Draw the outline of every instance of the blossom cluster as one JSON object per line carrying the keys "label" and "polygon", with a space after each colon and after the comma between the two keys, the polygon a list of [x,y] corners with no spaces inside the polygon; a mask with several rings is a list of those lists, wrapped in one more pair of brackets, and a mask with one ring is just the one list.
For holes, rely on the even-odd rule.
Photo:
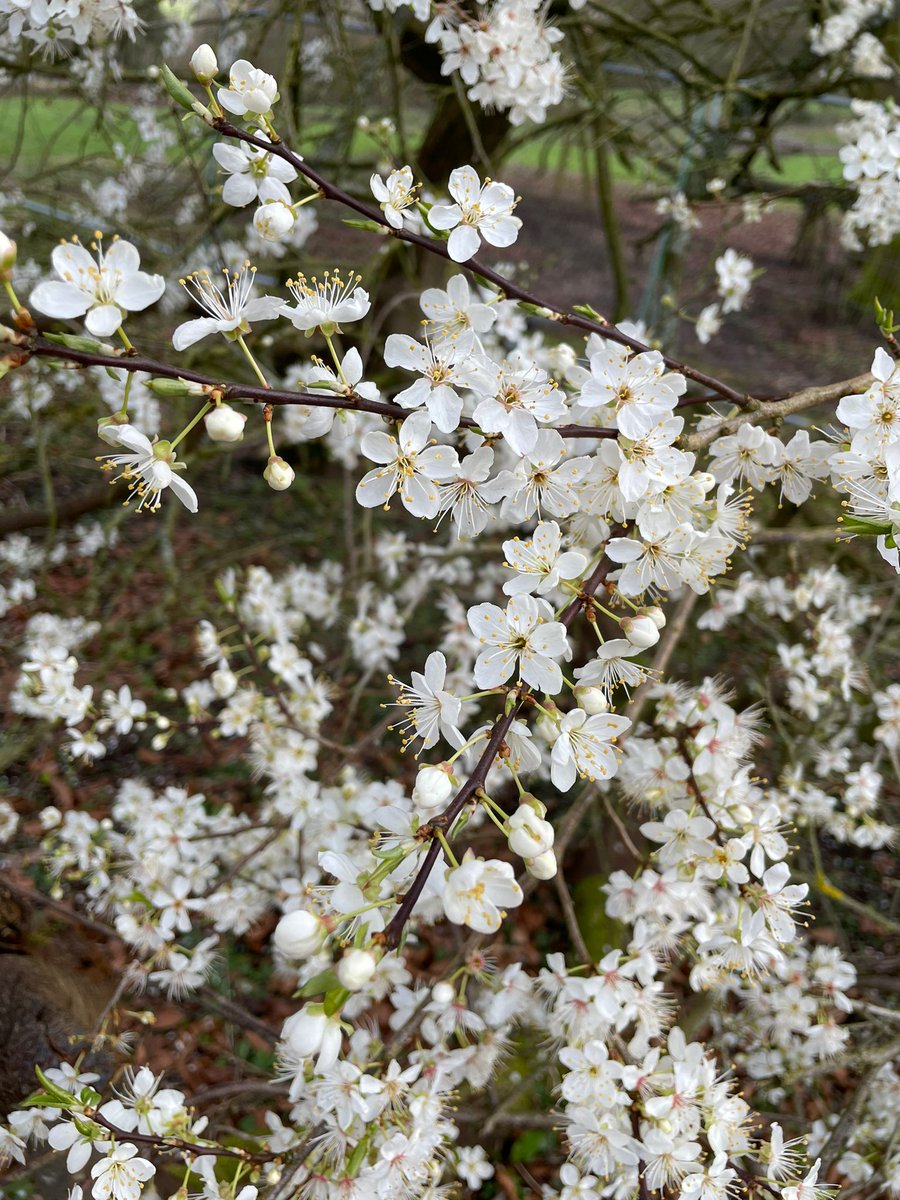
{"label": "blossom cluster", "polygon": [[33,49],[50,58],[69,53],[73,44],[82,47],[92,40],[101,41],[124,34],[133,39],[142,25],[131,0],[24,0],[0,0],[0,32],[9,38],[9,46],[24,37]]}
{"label": "blossom cluster", "polygon": [[855,118],[837,129],[844,143],[840,151],[844,179],[851,185],[857,194],[853,204],[843,218],[842,233],[845,244],[851,248],[859,248],[864,241],[872,245],[887,245],[900,230],[900,128],[896,106],[875,101],[853,100],[851,108]]}

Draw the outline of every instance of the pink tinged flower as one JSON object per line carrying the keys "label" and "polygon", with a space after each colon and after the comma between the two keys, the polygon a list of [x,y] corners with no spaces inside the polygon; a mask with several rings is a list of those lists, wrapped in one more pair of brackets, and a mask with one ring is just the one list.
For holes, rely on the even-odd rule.
{"label": "pink tinged flower", "polygon": [[448,919],[456,924],[465,925],[478,932],[487,934],[496,932],[505,913],[504,909],[520,906],[524,894],[515,879],[512,865],[498,860],[477,859],[470,848],[458,867],[447,871],[443,897],[444,910]]}
{"label": "pink tinged flower", "polygon": [[403,504],[412,515],[422,518],[432,518],[437,515],[441,503],[435,482],[452,478],[459,466],[456,450],[445,446],[428,446],[432,423],[427,412],[416,412],[403,422],[396,437],[377,431],[367,434],[363,439],[361,447],[363,454],[374,462],[384,464],[363,477],[356,489],[356,500],[364,507],[372,508],[387,504],[398,490]]}
{"label": "pink tinged flower", "polygon": [[283,303],[279,298],[268,296],[251,299],[256,270],[248,261],[239,270],[233,271],[223,268],[221,285],[215,282],[206,270],[198,271],[179,281],[189,295],[209,316],[191,320],[179,326],[173,334],[173,347],[179,351],[184,350],[203,338],[215,333],[221,333],[226,336],[249,333],[251,321],[274,319],[278,316]]}
{"label": "pink tinged flower", "polygon": [[104,470],[122,469],[112,480],[125,479],[132,494],[125,503],[135,495],[139,497],[136,511],[156,511],[160,508],[162,492],[169,487],[189,511],[195,513],[198,508],[196,492],[175,473],[184,469],[184,464],[178,462],[168,442],[152,442],[132,425],[111,426],[108,432],[115,434],[115,444],[126,449],[128,453],[102,456]]}
{"label": "pink tinged flower", "polygon": [[165,291],[165,281],[161,275],[150,275],[140,270],[139,251],[130,242],[114,239],[106,252],[98,235],[92,246],[97,255],[96,259],[76,241],[64,243],[55,247],[51,255],[52,264],[59,281],[40,283],[31,294],[30,303],[34,308],[48,316],[61,319],[70,319],[84,316],[87,329],[97,337],[110,336],[118,330],[127,312],[142,311],[159,299]]}
{"label": "pink tinged flower", "polygon": [[536,690],[553,695],[562,689],[562,672],[554,659],[570,654],[564,624],[552,620],[553,612],[548,604],[529,595],[513,596],[504,610],[493,604],[483,603],[468,609],[467,619],[472,632],[487,648],[479,654],[474,670],[476,683],[481,688],[495,687],[505,682],[517,668],[521,679]]}
{"label": "pink tinged flower", "polygon": [[483,184],[472,166],[464,166],[451,172],[448,189],[455,204],[433,206],[428,215],[428,221],[435,230],[451,230],[447,248],[450,258],[457,262],[466,262],[478,252],[482,239],[497,247],[506,247],[515,243],[522,221],[512,215],[517,202],[514,192],[507,184],[488,181]]}
{"label": "pink tinged flower", "polygon": [[274,77],[253,66],[249,61],[241,59],[232,64],[229,74],[229,88],[220,88],[217,94],[219,102],[225,110],[237,116],[243,116],[249,114],[262,115],[268,113],[278,96],[278,85]]}
{"label": "pink tinged flower", "polygon": [[555,787],[568,792],[578,775],[593,780],[612,778],[618,770],[619,756],[615,748],[615,742],[631,725],[631,720],[608,712],[589,717],[582,709],[574,709],[565,715],[560,723],[559,732],[551,754],[551,777]]}
{"label": "pink tinged flower", "polygon": [[94,1200],[139,1200],[144,1183],[155,1175],[156,1169],[151,1162],[138,1156],[137,1146],[129,1143],[121,1143],[110,1148],[105,1158],[95,1163],[91,1170],[93,1180],[92,1193]]}
{"label": "pink tinged flower", "polygon": [[[235,145],[223,142],[213,145],[213,155],[216,161],[228,175],[223,187],[222,198],[225,203],[235,207],[242,207],[257,200],[280,199],[290,203],[290,195],[269,186],[273,182],[284,186],[297,178],[297,171],[290,163],[260,148],[242,143]],[[261,140],[269,141],[265,133],[259,133]]]}

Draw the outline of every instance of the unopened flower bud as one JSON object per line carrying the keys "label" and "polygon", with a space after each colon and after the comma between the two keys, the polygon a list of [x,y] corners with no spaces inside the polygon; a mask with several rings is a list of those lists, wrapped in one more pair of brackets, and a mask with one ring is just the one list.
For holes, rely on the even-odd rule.
{"label": "unopened flower bud", "polygon": [[604,690],[598,686],[580,685],[575,688],[574,697],[577,705],[581,708],[590,716],[599,715],[609,711],[610,706]]}
{"label": "unopened flower bud", "polygon": [[210,681],[217,697],[220,699],[227,699],[231,697],[237,689],[237,677],[231,670],[226,667],[222,667],[213,672]]}
{"label": "unopened flower bud", "polygon": [[16,262],[17,252],[17,244],[0,230],[0,276],[9,276]]}
{"label": "unopened flower bud", "polygon": [[619,623],[621,631],[630,644],[639,649],[646,649],[656,644],[659,640],[659,629],[653,619],[648,616],[624,617]]}
{"label": "unopened flower bud", "polygon": [[293,209],[282,200],[274,200],[262,204],[257,208],[253,218],[253,223],[256,230],[263,239],[273,242],[279,242],[293,228],[296,218]]}
{"label": "unopened flower bud", "polygon": [[447,801],[452,793],[453,787],[449,774],[446,770],[438,766],[424,766],[419,770],[412,796],[413,802],[417,807],[428,810],[439,807]]}
{"label": "unopened flower bud", "polygon": [[248,417],[228,405],[222,403],[204,416],[204,422],[207,433],[211,440],[218,442],[237,442],[243,438],[244,426]]}
{"label": "unopened flower bud", "polygon": [[660,631],[666,624],[666,617],[664,611],[658,606],[650,606],[639,610],[638,616],[645,616],[650,618]]}
{"label": "unopened flower bud", "polygon": [[298,960],[307,958],[318,952],[325,940],[327,932],[325,925],[319,916],[307,909],[298,909],[284,915],[277,924],[273,936],[273,941],[278,951],[288,960]]}
{"label": "unopened flower bud", "polygon": [[216,78],[219,69],[215,53],[209,45],[204,43],[196,49],[190,60],[190,65],[198,81],[205,86],[210,83]]}
{"label": "unopened flower bud", "polygon": [[374,974],[377,966],[377,962],[373,954],[366,950],[353,948],[347,951],[337,965],[336,972],[341,985],[349,991],[356,991],[361,989],[370,981]]}
{"label": "unopened flower bud", "polygon": [[432,999],[438,1004],[446,1006],[450,1004],[454,1001],[456,994],[454,987],[446,981],[440,981],[433,986],[432,991]]}
{"label": "unopened flower bud", "polygon": [[532,806],[526,803],[519,806],[508,822],[508,843],[511,850],[525,859],[539,856],[552,848],[554,840],[553,826],[539,815]]}
{"label": "unopened flower bud", "polygon": [[279,456],[273,456],[269,460],[263,474],[264,479],[273,490],[280,491],[288,489],[294,481],[295,473],[288,463]]}
{"label": "unopened flower bud", "polygon": [[557,873],[557,860],[554,852],[551,848],[540,855],[524,860],[527,871],[536,879],[543,880],[554,878]]}

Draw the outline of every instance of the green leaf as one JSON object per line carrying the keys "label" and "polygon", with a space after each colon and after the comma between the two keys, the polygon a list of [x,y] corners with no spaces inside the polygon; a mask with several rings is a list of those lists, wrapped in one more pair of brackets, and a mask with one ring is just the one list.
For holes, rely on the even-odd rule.
{"label": "green leaf", "polygon": [[162,64],[159,69],[161,82],[170,96],[182,107],[193,112],[196,100],[194,96],[182,81],[178,79],[166,64]]}
{"label": "green leaf", "polygon": [[526,1163],[546,1156],[555,1149],[557,1141],[556,1136],[552,1130],[536,1129],[527,1131],[519,1135],[513,1143],[510,1152],[510,1162]]}
{"label": "green leaf", "polygon": [[340,1012],[349,998],[351,993],[348,989],[339,987],[334,990],[330,991],[326,994],[323,1006],[325,1014],[330,1017]]}
{"label": "green leaf", "polygon": [[342,223],[352,228],[374,233],[386,234],[387,230],[384,226],[374,220],[362,218],[343,218]]}
{"label": "green leaf", "polygon": [[299,996],[305,998],[326,993],[339,986],[339,981],[334,968],[329,968],[313,977],[304,984],[298,992]]}

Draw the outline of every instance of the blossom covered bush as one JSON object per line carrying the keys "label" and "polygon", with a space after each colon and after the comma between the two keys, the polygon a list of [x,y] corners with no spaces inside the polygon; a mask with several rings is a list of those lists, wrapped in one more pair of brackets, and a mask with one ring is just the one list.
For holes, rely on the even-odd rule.
{"label": "blossom covered bush", "polygon": [[[896,1044],[881,1028],[896,1012],[867,998],[850,947],[810,935],[811,902],[843,906],[883,934],[899,924],[834,882],[822,846],[883,853],[894,843],[900,719],[892,593],[900,567],[900,372],[892,314],[880,307],[870,357],[840,381],[760,397],[673,356],[645,329],[531,291],[495,254],[529,237],[514,187],[460,162],[440,190],[399,160],[347,189],[282,132],[279,80],[250,60],[200,44],[182,73],[161,65],[157,82],[178,109],[205,203],[220,203],[210,227],[247,208],[243,238],[205,243],[183,275],[151,272],[123,211],[114,231],[65,239],[33,270],[11,234],[0,234],[0,275],[8,302],[0,351],[12,411],[46,459],[42,430],[58,401],[87,380],[104,471],[129,519],[80,523],[45,546],[19,531],[0,541],[0,608],[16,632],[8,708],[76,778],[102,778],[102,804],[43,794],[33,813],[0,799],[0,834],[41,895],[121,948],[117,987],[92,1028],[80,1028],[0,1125],[0,1160],[23,1180],[36,1153],[57,1152],[73,1200],[201,1195],[206,1200],[433,1200],[459,1190],[578,1198],[779,1196],[900,1194],[900,1154],[893,1125]],[[66,612],[44,603],[52,566],[101,563],[128,543],[136,516],[174,523],[180,505],[201,528],[214,499],[193,469],[207,452],[244,457],[282,504],[307,504],[322,451],[341,468],[349,543],[292,563],[222,563],[211,581],[188,668],[145,692],[95,673],[107,630],[102,611]],[[128,1021],[155,1021],[151,1004],[216,1000],[218,971],[255,938],[291,1009],[274,1029],[247,1010],[242,1019],[264,1042],[266,1065],[234,1086],[256,1097],[231,1126],[147,1063]],[[383,1],[376,15],[409,7],[471,104],[506,112],[512,125],[542,120],[563,98],[562,30],[531,0],[461,9]],[[890,106],[868,101],[842,163],[858,194],[844,227],[886,242],[896,202]],[[383,288],[355,271],[304,268],[304,249],[329,206],[412,274],[417,312],[389,315]],[[131,6],[9,5],[6,28],[36,44],[137,30]],[[751,301],[755,264],[731,246],[721,248],[695,326],[703,345]],[[785,503],[842,536],[833,561],[776,560]],[[610,849],[585,904],[565,878],[580,841],[598,818]],[[691,201],[676,191],[659,211],[683,235],[693,223]],[[212,756],[204,784],[177,772],[182,755],[202,745]],[[547,1135],[535,1172],[509,1173],[535,1130]],[[810,33],[817,55],[851,44],[827,22]],[[530,914],[558,904],[558,930],[537,937]],[[172,148],[162,123],[148,122],[161,171]],[[161,538],[174,577],[192,571]]]}

